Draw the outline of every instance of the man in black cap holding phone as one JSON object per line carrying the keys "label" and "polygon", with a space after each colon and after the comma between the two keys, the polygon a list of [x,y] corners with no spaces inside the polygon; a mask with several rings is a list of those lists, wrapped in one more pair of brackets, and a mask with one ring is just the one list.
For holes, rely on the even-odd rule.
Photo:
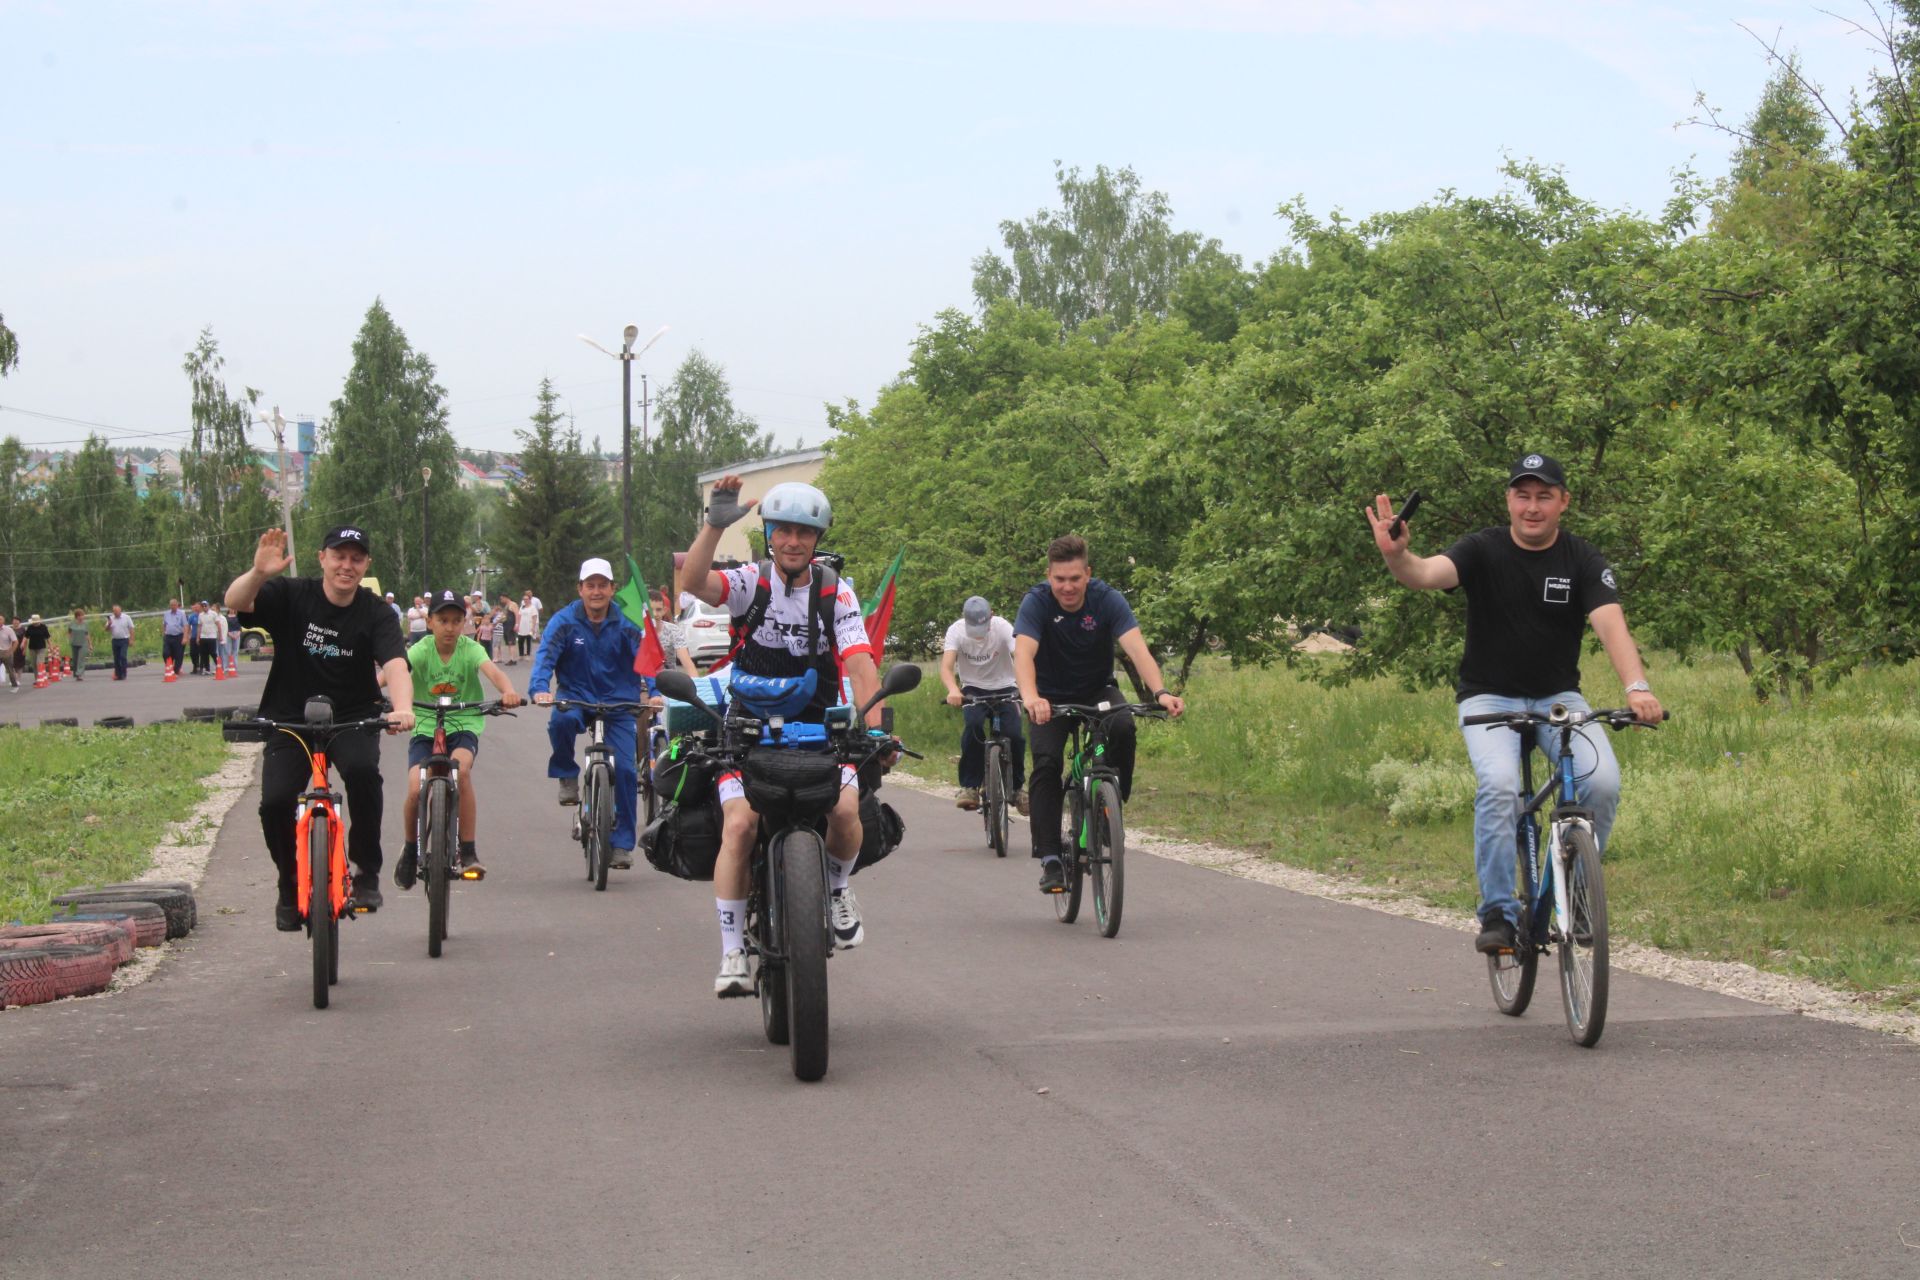
{"label": "man in black cap holding phone", "polygon": [[[1513,463],[1506,492],[1509,523],[1465,535],[1439,555],[1422,557],[1410,554],[1408,524],[1397,520],[1384,493],[1365,512],[1388,569],[1399,582],[1416,590],[1464,588],[1467,605],[1466,643],[1457,681],[1458,716],[1527,710],[1544,714],[1555,702],[1576,710],[1591,709],[1579,692],[1579,657],[1586,626],[1590,622],[1624,688],[1627,705],[1644,725],[1663,718],[1625,620],[1612,570],[1596,546],[1559,528],[1570,501],[1565,472],[1558,460],[1531,451]],[[1479,951],[1493,953],[1515,945],[1516,828],[1520,813],[1520,744],[1513,734],[1462,729],[1478,782],[1475,806],[1476,868],[1481,892]],[[1574,744],[1580,804],[1593,810],[1595,841],[1603,853],[1619,799],[1620,771],[1605,733],[1579,734]]]}
{"label": "man in black cap holding phone", "polygon": [[[388,719],[391,733],[412,729],[411,679],[400,629],[392,610],[361,583],[371,562],[368,535],[358,525],[339,525],[323,535],[317,578],[280,577],[291,564],[285,531],[275,528],[260,536],[252,567],[233,581],[225,594],[226,605],[240,614],[240,625],[262,627],[273,637],[274,655],[259,709],[260,716],[279,721],[302,721],[307,699],[323,694],[332,700],[336,722],[371,718],[380,712],[380,678],[398,695]],[[344,781],[349,807],[348,856],[354,867],[353,896],[357,909],[373,912],[382,904],[379,883],[382,855],[379,842],[383,803],[378,738],[356,733],[335,738],[328,753]],[[259,811],[266,842],[279,874],[276,927],[287,932],[301,928],[295,893],[294,810],[311,773],[305,750],[293,737],[278,733],[268,742],[263,760]]]}

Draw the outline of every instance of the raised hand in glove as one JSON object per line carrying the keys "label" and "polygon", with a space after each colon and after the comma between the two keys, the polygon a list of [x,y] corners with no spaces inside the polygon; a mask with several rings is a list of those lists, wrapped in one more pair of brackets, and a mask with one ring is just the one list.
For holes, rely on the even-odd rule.
{"label": "raised hand in glove", "polygon": [[706,523],[715,528],[725,529],[746,517],[756,503],[751,500],[743,504],[739,500],[742,481],[739,476],[729,475],[724,477],[715,484],[706,512]]}

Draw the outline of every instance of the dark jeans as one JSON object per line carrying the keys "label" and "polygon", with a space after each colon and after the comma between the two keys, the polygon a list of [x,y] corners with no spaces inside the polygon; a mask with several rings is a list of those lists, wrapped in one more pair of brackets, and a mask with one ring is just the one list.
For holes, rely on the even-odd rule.
{"label": "dark jeans", "polygon": [[194,646],[195,654],[194,668],[196,672],[205,673],[212,671],[215,655],[216,641],[209,639],[196,639]]}
{"label": "dark jeans", "polygon": [[[959,785],[964,788],[977,789],[983,786],[985,774],[985,727],[990,709],[1000,733],[1011,739],[1014,790],[1018,791],[1024,784],[1026,769],[1026,746],[1022,731],[1022,717],[1019,703],[1016,699],[994,709],[982,704],[964,705],[963,710],[964,725],[959,766]],[[969,696],[987,696],[1012,690],[985,690],[963,685],[962,692]]]}
{"label": "dark jeans", "polygon": [[84,679],[88,649],[88,644],[83,642],[79,644],[70,644],[70,659],[76,681]]}
{"label": "dark jeans", "polygon": [[184,661],[184,637],[177,634],[171,634],[163,637],[163,658],[170,659],[176,672],[180,670]]}
{"label": "dark jeans", "polygon": [[[348,856],[355,868],[364,873],[377,874],[383,864],[380,840],[383,800],[380,760],[381,734],[357,731],[334,738],[327,752],[337,783],[343,781],[351,820],[348,826]],[[296,858],[294,813],[299,795],[306,789],[311,775],[310,762],[300,743],[277,732],[264,751],[259,809],[265,841],[284,888],[294,885]]]}
{"label": "dark jeans", "polygon": [[111,638],[111,645],[115,679],[125,679],[127,674],[130,639],[120,638]]}
{"label": "dark jeans", "polygon": [[[1034,857],[1060,856],[1062,846],[1061,827],[1064,793],[1064,751],[1072,720],[1054,718],[1044,725],[1032,725],[1030,731],[1032,770],[1029,780],[1030,817]],[[1122,800],[1129,798],[1137,748],[1136,730],[1131,716],[1120,715],[1109,722],[1106,760],[1119,774]],[[1116,685],[1091,695],[1062,698],[1057,701],[1082,704],[1096,704],[1103,701],[1119,704],[1125,700]]]}
{"label": "dark jeans", "polygon": [[519,633],[516,637],[518,648],[518,657],[530,657],[532,643],[535,638],[529,633]]}

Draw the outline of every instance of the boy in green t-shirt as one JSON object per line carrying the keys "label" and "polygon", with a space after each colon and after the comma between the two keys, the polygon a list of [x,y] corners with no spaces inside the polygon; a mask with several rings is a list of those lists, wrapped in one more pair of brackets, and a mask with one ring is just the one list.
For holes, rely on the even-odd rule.
{"label": "boy in green t-shirt", "polygon": [[[511,709],[525,702],[480,644],[464,634],[467,614],[465,596],[449,589],[430,596],[429,634],[408,649],[415,702],[431,702],[444,695],[457,702],[478,701],[483,695],[479,678],[483,676],[499,691],[501,705]],[[445,719],[446,745],[459,770],[458,821],[459,839],[457,871],[466,879],[477,880],[486,875],[476,853],[477,807],[473,770],[485,717],[475,710],[450,714]],[[403,830],[416,836],[420,767],[432,754],[435,717],[424,713],[416,719],[408,756],[408,781]],[[418,875],[418,838],[408,838],[393,875],[396,887],[410,890]]]}

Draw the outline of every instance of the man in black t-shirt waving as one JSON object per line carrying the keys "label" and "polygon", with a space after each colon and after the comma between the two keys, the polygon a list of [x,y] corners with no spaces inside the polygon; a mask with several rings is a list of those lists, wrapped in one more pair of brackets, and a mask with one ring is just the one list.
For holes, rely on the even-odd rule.
{"label": "man in black t-shirt waving", "polygon": [[[1588,710],[1579,690],[1579,656],[1586,623],[1591,623],[1626,691],[1627,704],[1643,724],[1658,723],[1663,709],[1651,692],[1620,604],[1614,576],[1597,547],[1559,528],[1571,500],[1562,464],[1544,454],[1528,453],[1513,465],[1506,494],[1510,523],[1467,535],[1436,557],[1412,556],[1406,526],[1395,536],[1393,511],[1385,494],[1366,512],[1378,548],[1397,581],[1419,590],[1465,588],[1468,631],[1457,686],[1458,715],[1527,710],[1543,713],[1554,703]],[[1481,896],[1478,950],[1492,954],[1515,945],[1516,829],[1520,813],[1520,752],[1515,734],[1462,727],[1478,782],[1475,806],[1476,867]],[[1604,733],[1577,734],[1574,744],[1579,803],[1593,811],[1596,844],[1604,851],[1619,798],[1620,770]]]}
{"label": "man in black t-shirt waving", "polygon": [[[259,709],[260,716],[279,721],[301,721],[308,698],[324,694],[332,700],[336,723],[377,716],[381,700],[378,676],[395,692],[395,706],[387,718],[393,733],[412,729],[410,668],[394,611],[361,584],[371,560],[367,534],[357,526],[343,524],[325,533],[318,556],[318,578],[279,577],[291,563],[284,530],[270,529],[259,539],[252,568],[235,579],[226,592],[225,605],[239,613],[240,625],[265,628],[273,639],[274,655]],[[354,866],[353,895],[356,907],[371,912],[381,905],[378,877],[382,864],[380,838],[383,798],[378,737],[353,732],[333,739],[328,754],[344,781],[349,811],[348,856]],[[279,875],[276,928],[296,932],[301,926],[295,891],[295,806],[312,773],[305,749],[289,735],[275,734],[264,750],[259,810],[264,836]]]}
{"label": "man in black t-shirt waving", "polygon": [[[1014,670],[1021,699],[1030,721],[1031,768],[1028,780],[1033,857],[1043,861],[1039,886],[1043,893],[1064,893],[1061,820],[1064,797],[1064,749],[1070,725],[1052,718],[1052,703],[1091,705],[1125,702],[1114,678],[1114,648],[1117,643],[1152,693],[1152,700],[1176,718],[1184,712],[1184,700],[1163,688],[1161,673],[1123,594],[1091,575],[1087,542],[1071,533],[1054,539],[1048,546],[1047,580],[1031,588],[1021,603],[1014,626]],[[1122,714],[1109,721],[1107,758],[1119,774],[1123,801],[1130,797],[1136,742],[1133,719]]]}

